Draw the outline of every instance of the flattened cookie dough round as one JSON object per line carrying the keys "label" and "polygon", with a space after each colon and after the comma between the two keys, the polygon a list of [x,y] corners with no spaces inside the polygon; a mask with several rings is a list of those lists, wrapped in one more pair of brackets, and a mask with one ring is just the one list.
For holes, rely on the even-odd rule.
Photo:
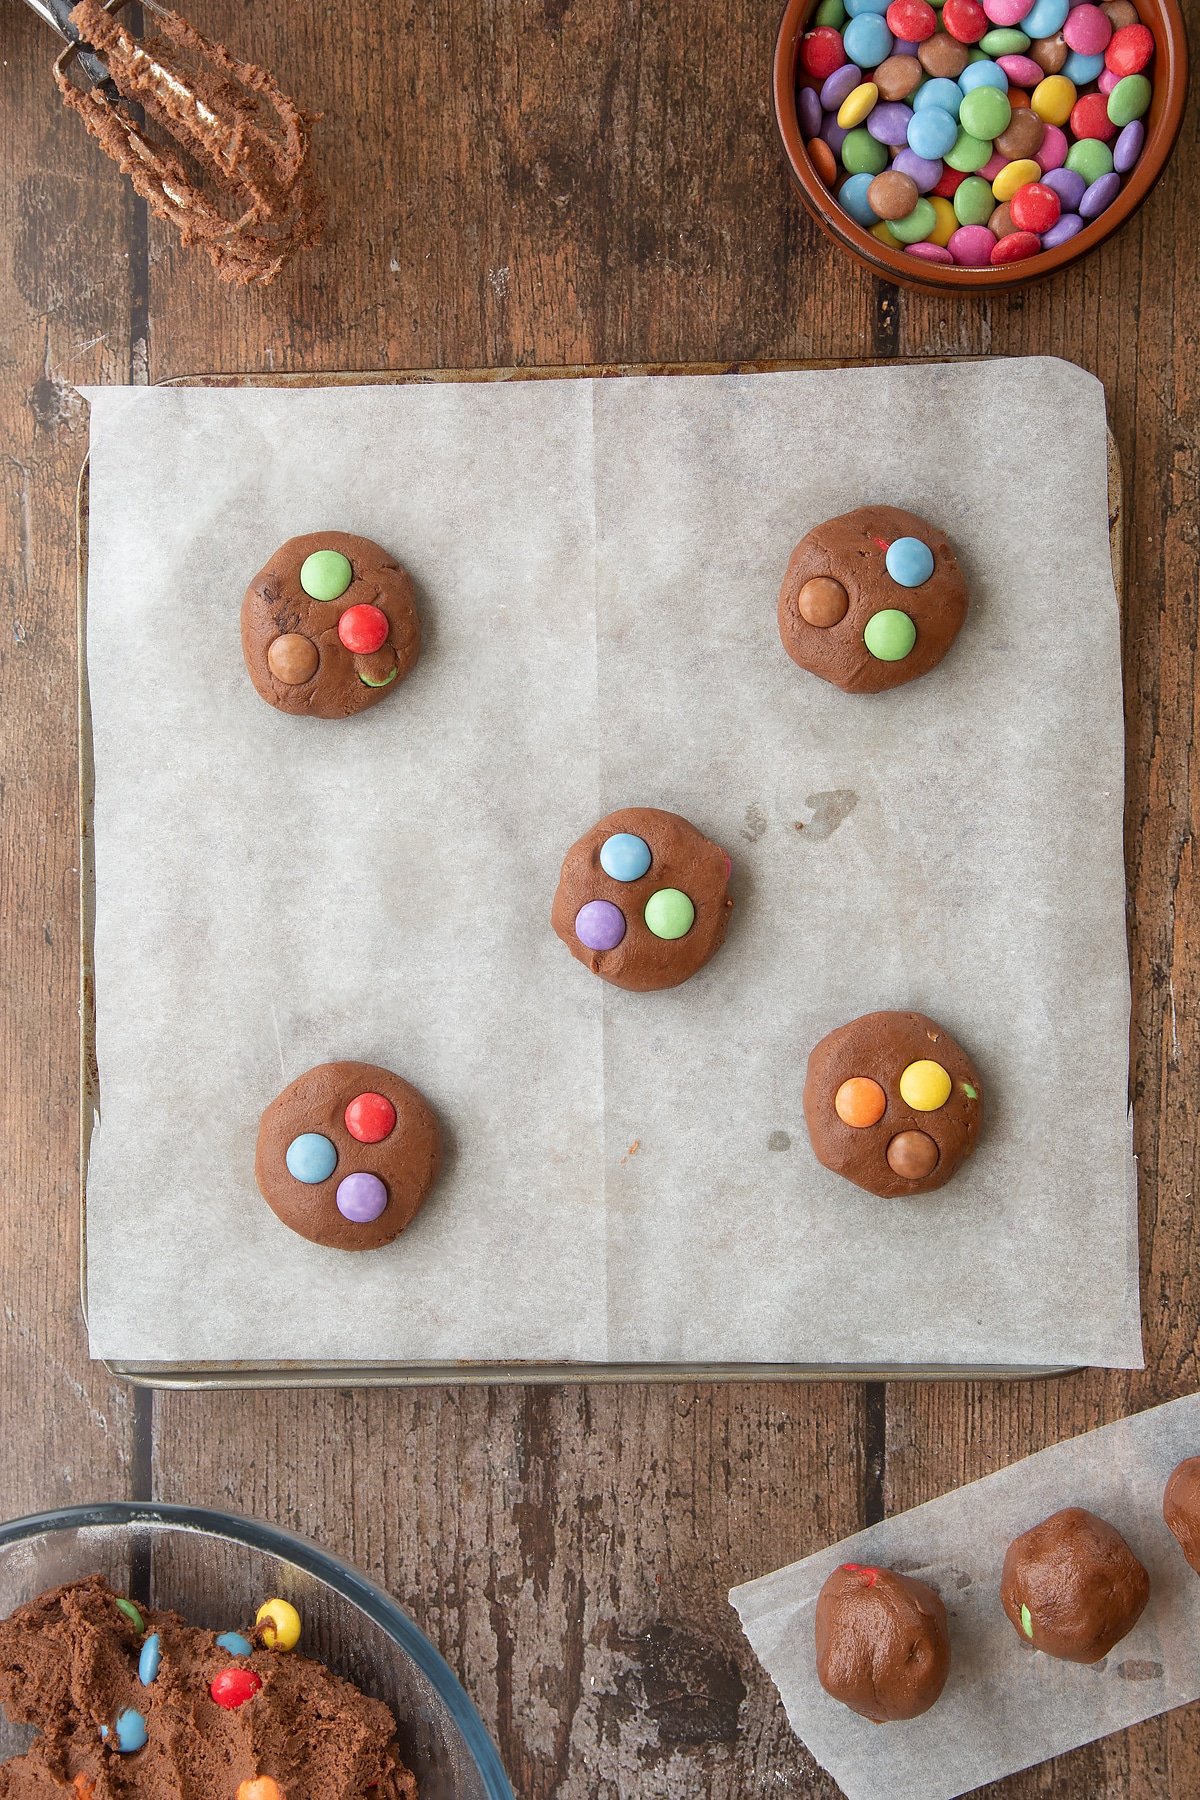
{"label": "flattened cookie dough round", "polygon": [[951,1655],[945,1606],[937,1592],[927,1584],[888,1569],[846,1563],[834,1570],[823,1586],[817,1600],[814,1625],[817,1675],[825,1691],[855,1712],[877,1723],[916,1718],[929,1710],[939,1698],[948,1676]]}
{"label": "flattened cookie dough round", "polygon": [[552,909],[551,925],[575,957],[604,980],[631,991],[646,992],[673,987],[688,979],[707,963],[722,943],[733,902],[726,891],[732,864],[724,851],[679,815],[656,808],[623,808],[604,817],[566,852]]}
{"label": "flattened cookie dough round", "polygon": [[963,1049],[934,1021],[917,1012],[877,1012],[863,1016],[829,1033],[811,1050],[802,1101],[813,1150],[825,1166],[879,1197],[892,1198],[927,1193],[946,1184],[973,1149],[981,1122],[982,1090],[979,1074]]}
{"label": "flattened cookie dough round", "polygon": [[1001,1603],[1023,1643],[1054,1657],[1084,1664],[1099,1662],[1133,1627],[1149,1600],[1149,1574],[1116,1528],[1088,1510],[1072,1506],[1055,1513],[1014,1540],[1006,1551],[1001,1578]]}
{"label": "flattened cookie dough round", "polygon": [[1163,1495],[1163,1516],[1166,1524],[1179,1543],[1186,1560],[1194,1571],[1200,1574],[1200,1456],[1191,1456],[1178,1464],[1168,1479]]}
{"label": "flattened cookie dough round", "polygon": [[849,692],[871,693],[897,687],[932,670],[946,656],[969,610],[967,588],[951,544],[943,532],[915,514],[890,506],[866,506],[815,526],[793,550],[778,600],[778,623],[783,646],[799,666]]}
{"label": "flattened cookie dough round", "polygon": [[285,542],[252,580],[242,603],[241,626],[244,660],[256,690],[269,704],[286,713],[327,718],[345,718],[378,703],[401,683],[419,658],[421,635],[411,578],[392,556],[369,539],[331,530],[303,535]]}
{"label": "flattened cookie dough round", "polygon": [[264,1199],[284,1224],[308,1240],[338,1250],[368,1250],[387,1244],[404,1230],[420,1208],[441,1167],[441,1139],[437,1120],[429,1104],[415,1088],[389,1070],[362,1062],[332,1062],[312,1068],[289,1085],[263,1112],[257,1141],[255,1177]]}

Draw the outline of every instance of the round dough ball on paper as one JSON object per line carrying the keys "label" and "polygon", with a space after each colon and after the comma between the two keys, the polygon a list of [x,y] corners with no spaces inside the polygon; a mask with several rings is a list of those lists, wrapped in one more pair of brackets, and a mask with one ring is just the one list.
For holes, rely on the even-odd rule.
{"label": "round dough ball on paper", "polygon": [[1001,1580],[1001,1603],[1023,1644],[1057,1658],[1088,1665],[1100,1661],[1131,1631],[1149,1600],[1149,1574],[1116,1528],[1088,1510],[1071,1507],[1055,1513],[1014,1540],[1005,1555]]}
{"label": "round dough ball on paper", "polygon": [[941,1695],[949,1673],[951,1655],[945,1607],[938,1593],[927,1584],[888,1569],[845,1563],[834,1570],[821,1589],[815,1613],[815,1648],[818,1679],[826,1692],[863,1717],[881,1723],[915,1718],[928,1711]]}

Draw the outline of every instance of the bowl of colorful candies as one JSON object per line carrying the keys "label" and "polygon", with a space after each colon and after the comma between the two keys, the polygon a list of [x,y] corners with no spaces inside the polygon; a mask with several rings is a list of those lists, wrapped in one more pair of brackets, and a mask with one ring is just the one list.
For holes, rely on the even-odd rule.
{"label": "bowl of colorful candies", "polygon": [[358,1800],[513,1800],[512,1789],[475,1707],[436,1649],[395,1601],[342,1561],[285,1530],[223,1512],[175,1505],[110,1503],[75,1507],[0,1525],[0,1791],[17,1794],[62,1792],[73,1800],[210,1792],[236,1800]]}
{"label": "bowl of colorful candies", "polygon": [[998,291],[1051,273],[1100,244],[1134,213],[1163,171],[1182,123],[1187,83],[1186,37],[1178,0],[863,0],[788,0],[779,32],[773,70],[774,105],[785,153],[800,194],[827,233],[885,279],[930,291]]}

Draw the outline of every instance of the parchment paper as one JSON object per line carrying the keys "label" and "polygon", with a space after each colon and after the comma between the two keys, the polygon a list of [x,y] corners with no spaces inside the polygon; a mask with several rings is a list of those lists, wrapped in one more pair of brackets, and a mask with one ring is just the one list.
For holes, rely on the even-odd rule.
{"label": "parchment paper", "polygon": [[[939,1499],[892,1518],[811,1557],[733,1590],[730,1596],[751,1644],[779,1691],[792,1728],[852,1800],[950,1800],[988,1782],[1200,1697],[1200,1583],[1162,1519],[1162,1495],[1168,1475],[1183,1458],[1200,1453],[1200,1396],[1190,1396],[1053,1447]],[[948,1610],[953,1661],[946,1687],[934,1708],[920,1719],[875,1727],[826,1695],[816,1680],[813,1635],[816,1599],[827,1576],[844,1560],[887,1566],[932,1583]],[[1151,1601],[1132,1632],[1095,1666],[1074,1665],[1023,1649],[999,1602],[999,1582],[1005,1552],[1012,1539],[1060,1508],[1076,1504],[1094,1512],[1117,1527],[1151,1575]]]}
{"label": "parchment paper", "polygon": [[[1121,827],[1123,763],[1117,610],[1108,558],[1103,390],[1070,364],[1034,359],[886,370],[320,390],[93,390],[88,653],[95,750],[96,978],[101,1105],[88,1182],[89,1307],[93,1353],[136,1361],[266,1359],[1140,1363],[1136,1235],[1127,1113],[1128,996]],[[794,668],[776,636],[775,597],[792,546],[813,523],[873,498],[915,508],[951,530],[973,589],[968,625],[940,670],[892,695],[851,698]],[[446,1174],[416,1223],[390,1248],[357,1258],[319,1249],[286,1232],[257,1196],[251,1167],[259,1113],[287,1080],[335,1056],[376,1060],[413,1080],[438,1108],[451,1148]],[[246,581],[283,539],[326,523],[382,541],[414,572],[427,636],[418,669],[387,703],[346,723],[289,719],[259,701],[242,666],[237,615]],[[979,1153],[946,1190],[913,1203],[875,1201],[816,1164],[800,1111],[807,1050],[834,1024],[880,1006],[926,1010],[971,1049],[986,1083]],[[733,855],[736,908],[725,947],[705,972],[672,993],[632,996],[591,978],[553,937],[547,915],[563,852],[605,810],[632,802],[681,810]]]}

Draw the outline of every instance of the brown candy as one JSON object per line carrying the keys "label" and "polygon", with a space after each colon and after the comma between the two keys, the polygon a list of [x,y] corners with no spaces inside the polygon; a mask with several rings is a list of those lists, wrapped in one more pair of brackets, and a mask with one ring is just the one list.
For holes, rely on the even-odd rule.
{"label": "brown candy", "polygon": [[840,622],[848,609],[849,597],[846,589],[841,583],[831,577],[814,577],[804,584],[797,597],[798,610],[807,623],[818,628],[828,628]]}
{"label": "brown candy", "polygon": [[1045,135],[1045,124],[1029,107],[1018,107],[1012,113],[1009,125],[994,141],[994,149],[1010,160],[1033,159],[1041,146]]}
{"label": "brown candy", "polygon": [[947,1680],[951,1656],[945,1607],[938,1593],[926,1584],[888,1569],[847,1563],[833,1570],[818,1596],[814,1625],[817,1675],[825,1691],[863,1717],[879,1723],[916,1718],[934,1706]]}
{"label": "brown candy", "polygon": [[889,102],[905,101],[922,80],[922,67],[916,56],[908,55],[891,55],[878,65],[872,77],[882,99]]}
{"label": "brown candy", "polygon": [[989,227],[998,239],[1013,233],[1018,229],[1012,221],[1010,204],[1006,202],[996,207],[989,219],[988,223]]}
{"label": "brown candy", "polygon": [[275,638],[268,647],[266,658],[271,674],[285,685],[298,686],[311,679],[318,667],[319,655],[316,645],[308,638],[298,633],[288,633]]}
{"label": "brown candy", "polygon": [[1140,15],[1129,0],[1109,0],[1101,6],[1101,11],[1108,17],[1115,31],[1127,25],[1140,22]]}
{"label": "brown candy", "polygon": [[942,30],[937,30],[933,36],[918,45],[917,56],[921,66],[929,76],[957,79],[969,62],[968,48]]}
{"label": "brown candy", "polygon": [[1048,75],[1061,72],[1070,53],[1064,37],[1060,33],[1053,36],[1038,40],[1031,44],[1027,55]]}
{"label": "brown candy", "polygon": [[1200,1574],[1200,1455],[1184,1459],[1175,1469],[1167,1482],[1163,1498],[1163,1515],[1166,1524],[1178,1541],[1189,1565]]}
{"label": "brown candy", "polygon": [[1014,1540],[1006,1551],[1001,1578],[1001,1603],[1023,1644],[1062,1659],[1085,1664],[1096,1664],[1134,1627],[1149,1598],[1150,1576],[1118,1531],[1107,1521],[1079,1507],[1062,1509]]}
{"label": "brown candy", "polygon": [[920,194],[915,181],[903,172],[887,170],[874,177],[867,190],[867,202],[879,218],[885,220],[897,220],[907,218],[916,206]]}
{"label": "brown candy", "polygon": [[939,1151],[936,1142],[923,1131],[909,1130],[898,1134],[891,1139],[887,1147],[886,1155],[889,1166],[895,1174],[906,1180],[922,1180],[932,1173],[939,1159]]}

